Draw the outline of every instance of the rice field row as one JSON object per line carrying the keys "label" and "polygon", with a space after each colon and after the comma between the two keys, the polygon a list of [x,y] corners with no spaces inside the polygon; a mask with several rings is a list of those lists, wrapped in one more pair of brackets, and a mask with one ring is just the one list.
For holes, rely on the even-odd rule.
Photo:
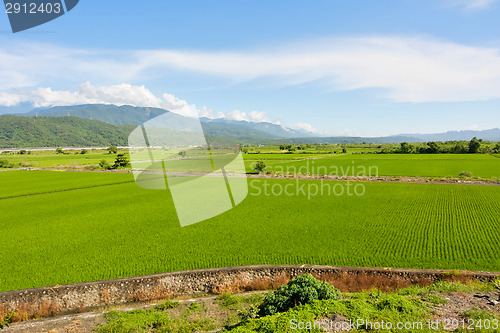
{"label": "rice field row", "polygon": [[[469,172],[473,177],[490,178],[500,178],[500,159],[493,156],[476,154],[462,155],[404,155],[400,154],[386,155],[344,155],[333,157],[286,161],[274,160],[265,162],[269,170],[287,173],[307,173],[325,175],[378,176],[440,177],[458,177],[463,172]],[[247,160],[248,171],[252,169],[253,161]]]}
{"label": "rice field row", "polygon": [[[248,197],[238,207],[206,221],[180,228],[169,191],[141,189],[133,183],[120,184],[4,200],[0,200],[0,263],[0,291],[180,270],[250,264],[309,264],[500,271],[500,186],[490,186],[383,183],[362,183],[366,194],[359,196],[319,194],[307,197],[307,189],[314,186],[348,186],[343,182],[324,182],[309,180],[287,180],[251,179]],[[37,172],[38,182],[50,182],[55,172]],[[288,185],[293,195],[265,195],[266,191],[277,191]],[[112,178],[132,178],[131,174],[105,174]],[[70,172],[57,173],[67,178],[68,184],[74,184]],[[32,177],[32,172],[24,171],[18,177]],[[301,186],[306,189],[306,193],[293,190]]]}
{"label": "rice field row", "polygon": [[116,173],[85,172],[45,171],[2,171],[0,174],[0,199],[14,198],[22,196],[41,194],[87,188],[114,184],[135,182],[132,176]]}
{"label": "rice field row", "polygon": [[46,168],[50,167],[67,166],[97,165],[101,160],[105,160],[109,163],[111,163],[115,160],[116,156],[115,154],[109,154],[103,150],[90,150],[85,154],[79,154],[80,150],[69,151],[68,149],[67,154],[57,154],[53,151],[34,151],[29,154],[22,155],[18,154],[0,154],[0,160],[6,160],[14,164],[21,163],[25,165],[29,165],[32,167],[42,167]]}

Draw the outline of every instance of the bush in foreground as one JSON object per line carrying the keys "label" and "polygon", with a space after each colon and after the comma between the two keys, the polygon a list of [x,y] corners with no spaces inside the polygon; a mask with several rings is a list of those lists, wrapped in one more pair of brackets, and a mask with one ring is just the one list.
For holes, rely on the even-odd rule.
{"label": "bush in foreground", "polygon": [[281,286],[275,291],[267,293],[263,302],[259,308],[259,315],[262,316],[272,315],[278,312],[284,312],[298,305],[306,304],[316,300],[326,300],[328,299],[337,300],[341,299],[341,294],[339,290],[334,288],[330,283],[319,281],[310,274],[304,274],[293,279],[286,285]]}

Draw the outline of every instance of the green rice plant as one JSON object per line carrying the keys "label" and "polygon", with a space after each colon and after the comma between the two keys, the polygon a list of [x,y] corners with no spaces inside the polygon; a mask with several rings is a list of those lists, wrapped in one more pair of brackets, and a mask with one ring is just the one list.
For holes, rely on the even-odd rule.
{"label": "green rice plant", "polygon": [[[500,245],[500,188],[495,186],[386,183],[362,183],[366,190],[363,196],[333,195],[325,191],[309,198],[306,193],[293,191],[293,195],[264,195],[265,188],[289,186],[293,189],[299,186],[347,186],[346,182],[303,180],[250,179],[248,197],[233,209],[203,222],[180,228],[171,194],[167,191],[142,189],[135,185],[132,174],[22,171],[0,172],[1,196],[8,199],[0,200],[0,263],[0,292],[27,288],[191,269],[258,264],[318,264],[323,265],[500,271],[498,252]],[[443,285],[435,292],[446,292],[447,285]]]}

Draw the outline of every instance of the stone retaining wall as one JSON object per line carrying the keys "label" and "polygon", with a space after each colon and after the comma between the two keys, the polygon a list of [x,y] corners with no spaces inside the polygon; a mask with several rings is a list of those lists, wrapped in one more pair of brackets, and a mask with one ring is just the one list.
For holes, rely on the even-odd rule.
{"label": "stone retaining wall", "polygon": [[441,280],[473,280],[490,281],[500,276],[500,273],[484,272],[376,268],[317,266],[304,265],[300,266],[285,265],[281,266],[245,266],[174,272],[116,279],[13,291],[0,293],[0,305],[4,310],[16,308],[25,309],[25,317],[42,316],[68,312],[83,311],[88,309],[139,301],[146,301],[190,294],[232,292],[276,287],[301,274],[310,273],[323,280],[329,281],[340,289],[354,291],[373,287],[393,289],[414,284],[428,284]]}

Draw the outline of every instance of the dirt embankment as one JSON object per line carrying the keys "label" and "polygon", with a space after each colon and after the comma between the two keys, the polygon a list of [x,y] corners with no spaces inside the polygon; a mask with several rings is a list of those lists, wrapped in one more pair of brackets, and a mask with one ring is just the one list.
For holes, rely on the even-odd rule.
{"label": "dirt embankment", "polygon": [[21,321],[42,317],[86,311],[97,308],[143,301],[150,301],[183,295],[190,295],[202,293],[213,293],[217,294],[272,289],[286,283],[293,277],[307,273],[311,273],[320,280],[327,281],[343,291],[353,292],[375,288],[387,291],[414,285],[429,285],[434,282],[443,280],[456,281],[468,281],[472,280],[491,281],[499,277],[500,273],[459,271],[402,269],[382,268],[370,268],[294,265],[284,265],[282,266],[244,266],[175,272],[117,279],[13,291],[0,293],[0,315],[12,309],[19,309],[14,320]]}

